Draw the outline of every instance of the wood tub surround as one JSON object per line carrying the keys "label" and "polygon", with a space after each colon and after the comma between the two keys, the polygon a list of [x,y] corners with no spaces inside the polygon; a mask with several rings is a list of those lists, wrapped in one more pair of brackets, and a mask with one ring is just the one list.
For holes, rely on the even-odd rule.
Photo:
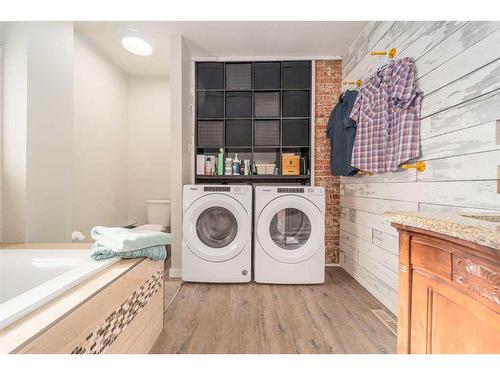
{"label": "wood tub surround", "polygon": [[[441,353],[467,354],[472,353],[500,353],[500,249],[483,245],[477,242],[484,242],[483,233],[479,233],[477,241],[467,241],[459,238],[459,233],[455,236],[434,232],[428,229],[426,225],[417,226],[419,221],[414,220],[414,216],[420,216],[419,220],[425,221],[425,214],[412,213],[405,217],[404,213],[388,213],[385,218],[390,221],[397,217],[398,222],[392,222],[400,234],[399,302],[397,352],[406,354]],[[490,242],[496,241],[496,228],[493,226]],[[467,236],[473,235],[473,227],[469,226]],[[449,228],[458,224],[451,222]],[[453,220],[449,214],[446,220]],[[484,226],[479,231],[484,231]]]}
{"label": "wood tub surround", "polygon": [[[27,316],[0,330],[0,353],[57,354],[138,353],[148,353],[163,328],[163,285],[164,263],[142,258],[121,260],[90,279],[83,282],[66,293],[36,310]],[[77,246],[58,244],[59,248],[88,248],[89,244]],[[20,248],[36,248],[33,244],[16,246]],[[46,248],[44,244],[37,248]]]}

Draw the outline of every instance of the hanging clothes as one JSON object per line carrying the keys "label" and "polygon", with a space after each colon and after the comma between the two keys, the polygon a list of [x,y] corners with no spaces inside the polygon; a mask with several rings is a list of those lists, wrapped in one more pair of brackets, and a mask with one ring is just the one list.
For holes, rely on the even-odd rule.
{"label": "hanging clothes", "polygon": [[349,117],[357,96],[358,92],[354,90],[348,90],[341,95],[338,102],[335,106],[330,115],[327,127],[327,136],[330,140],[331,151],[330,154],[330,165],[332,175],[339,176],[353,176],[358,169],[351,166],[351,159],[355,136],[356,129],[354,120]]}
{"label": "hanging clothes", "polygon": [[397,171],[400,164],[420,156],[420,114],[422,95],[415,82],[416,68],[412,58],[406,58],[391,61],[384,69],[379,69],[376,74],[366,82],[358,94],[351,113],[350,118],[356,122],[356,137],[353,148],[352,159],[352,165],[361,170],[369,172],[375,172]]}

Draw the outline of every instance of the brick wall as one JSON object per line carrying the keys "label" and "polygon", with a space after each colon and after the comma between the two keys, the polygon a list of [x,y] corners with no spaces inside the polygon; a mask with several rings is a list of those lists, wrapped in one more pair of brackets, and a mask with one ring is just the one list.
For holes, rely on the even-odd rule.
{"label": "brick wall", "polygon": [[330,144],[325,132],[330,113],[336,103],[341,92],[342,68],[342,62],[339,60],[327,60],[323,61],[316,61],[315,66],[315,167],[315,185],[324,187],[326,198],[326,216],[325,221],[326,235],[325,239],[326,251],[326,263],[338,263],[340,221],[340,179],[331,175],[330,168]]}

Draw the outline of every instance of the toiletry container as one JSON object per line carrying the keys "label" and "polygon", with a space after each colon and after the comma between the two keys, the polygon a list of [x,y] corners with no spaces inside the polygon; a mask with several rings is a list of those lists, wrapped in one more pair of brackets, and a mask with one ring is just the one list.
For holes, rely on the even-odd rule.
{"label": "toiletry container", "polygon": [[235,154],[235,157],[232,164],[232,174],[235,175],[240,175],[240,161],[238,158],[237,154]]}

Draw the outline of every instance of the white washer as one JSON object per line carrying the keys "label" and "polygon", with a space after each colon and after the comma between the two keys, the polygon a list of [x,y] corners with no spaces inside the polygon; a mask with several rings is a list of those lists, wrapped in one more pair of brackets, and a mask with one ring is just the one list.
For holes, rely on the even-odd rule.
{"label": "white washer", "polygon": [[182,251],[182,277],[183,281],[204,282],[249,282],[251,278],[251,250],[252,216],[252,187],[247,185],[185,185],[183,191],[183,228]]}
{"label": "white washer", "polygon": [[324,282],[325,274],[325,224],[325,197],[324,188],[317,187],[255,186],[254,249],[254,269],[255,281],[259,283],[294,284],[320,284]]}

